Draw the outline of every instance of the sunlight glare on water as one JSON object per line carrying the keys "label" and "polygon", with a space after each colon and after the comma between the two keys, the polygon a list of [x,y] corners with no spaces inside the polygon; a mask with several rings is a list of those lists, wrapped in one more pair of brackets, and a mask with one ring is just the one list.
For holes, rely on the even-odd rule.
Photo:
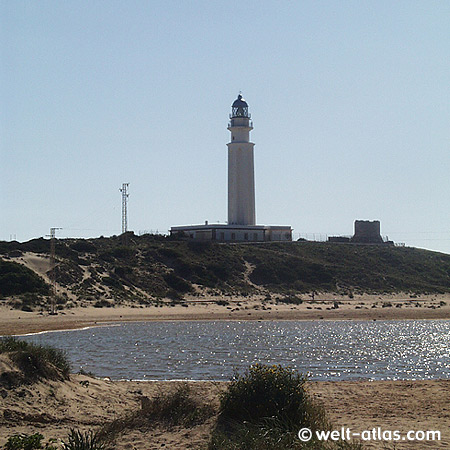
{"label": "sunlight glare on water", "polygon": [[45,333],[21,338],[34,342],[51,345],[66,350],[73,364],[73,370],[91,371],[98,376],[119,379],[164,380],[171,379],[216,380],[229,379],[235,369],[242,370],[254,363],[281,364],[310,374],[312,380],[346,380],[369,379],[377,380],[450,378],[450,321],[440,320],[419,320],[415,321],[318,321],[216,322],[212,321],[172,322],[143,322],[80,330]]}

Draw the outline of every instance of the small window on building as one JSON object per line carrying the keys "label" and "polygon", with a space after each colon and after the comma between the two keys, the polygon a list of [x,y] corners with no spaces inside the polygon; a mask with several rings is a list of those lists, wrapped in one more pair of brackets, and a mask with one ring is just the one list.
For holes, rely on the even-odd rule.
{"label": "small window on building", "polygon": [[221,241],[225,240],[225,234],[226,233],[222,232],[220,234],[220,240],[223,240]]}
{"label": "small window on building", "polygon": [[255,233],[253,235],[253,240],[256,241],[258,240],[258,235],[259,234]]}
{"label": "small window on building", "polygon": [[231,233],[231,239],[234,240],[236,239],[236,237],[235,233]]}
{"label": "small window on building", "polygon": [[244,240],[248,240],[248,233],[244,233]]}

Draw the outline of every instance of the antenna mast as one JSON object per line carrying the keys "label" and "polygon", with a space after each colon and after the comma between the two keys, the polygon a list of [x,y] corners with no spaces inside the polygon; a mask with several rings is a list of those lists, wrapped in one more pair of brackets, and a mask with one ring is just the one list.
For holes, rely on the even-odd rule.
{"label": "antenna mast", "polygon": [[56,287],[56,270],[55,272],[56,264],[56,254],[55,250],[56,246],[56,231],[63,229],[58,227],[51,227],[50,230],[50,277],[52,285],[51,305],[51,309],[50,314],[55,316],[56,312],[55,310],[56,304],[56,294],[57,296]]}
{"label": "antenna mast", "polygon": [[122,194],[122,234],[127,232],[127,204],[129,195],[128,193],[128,189],[129,183],[123,183],[121,189],[119,189]]}

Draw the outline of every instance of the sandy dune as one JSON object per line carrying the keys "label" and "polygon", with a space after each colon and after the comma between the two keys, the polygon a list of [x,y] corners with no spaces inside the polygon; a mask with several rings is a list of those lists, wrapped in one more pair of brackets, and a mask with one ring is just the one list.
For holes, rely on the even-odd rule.
{"label": "sandy dune", "polygon": [[[46,437],[65,438],[72,427],[85,430],[94,429],[129,412],[140,408],[142,396],[150,397],[160,391],[174,388],[177,382],[116,382],[95,379],[81,375],[72,375],[70,381],[38,383],[30,386],[24,386],[8,391],[0,389],[3,398],[0,404],[0,445],[4,444],[6,437],[18,432],[34,433],[39,431]],[[309,391],[325,405],[328,414],[336,429],[348,426],[354,433],[379,427],[383,430],[399,430],[403,435],[410,430],[440,430],[442,434],[440,442],[401,442],[391,446],[376,442],[365,442],[365,448],[376,449],[390,448],[403,449],[450,449],[450,381],[435,380],[431,381],[332,382],[313,382],[309,384]],[[206,443],[214,421],[213,417],[205,423],[192,428],[174,427],[168,429],[160,426],[150,427],[146,430],[134,430],[125,432],[118,441],[117,450],[133,449],[142,450],[166,448],[175,449],[197,449]],[[226,382],[190,382],[194,394],[218,407],[218,395],[226,386]]]}

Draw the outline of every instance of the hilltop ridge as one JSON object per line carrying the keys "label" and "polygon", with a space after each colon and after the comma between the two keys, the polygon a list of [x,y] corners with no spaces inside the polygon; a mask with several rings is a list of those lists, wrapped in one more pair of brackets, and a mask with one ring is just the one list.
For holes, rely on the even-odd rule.
{"label": "hilltop ridge", "polygon": [[355,294],[384,294],[402,292],[414,294],[450,293],[450,255],[413,248],[378,245],[360,245],[310,242],[227,244],[178,240],[158,235],[137,236],[127,232],[128,246],[123,245],[123,236],[89,239],[61,239],[56,242],[57,263],[53,275],[49,265],[49,241],[42,238],[23,243],[13,242],[0,242],[0,296],[18,298],[17,302],[31,307],[41,304],[49,294],[50,277],[55,276],[58,290],[58,304],[63,305],[86,303],[95,306],[112,306],[126,303],[151,304],[167,299],[177,303],[186,298],[200,298],[220,296],[284,295],[291,296],[316,292],[331,292],[351,297]]}

